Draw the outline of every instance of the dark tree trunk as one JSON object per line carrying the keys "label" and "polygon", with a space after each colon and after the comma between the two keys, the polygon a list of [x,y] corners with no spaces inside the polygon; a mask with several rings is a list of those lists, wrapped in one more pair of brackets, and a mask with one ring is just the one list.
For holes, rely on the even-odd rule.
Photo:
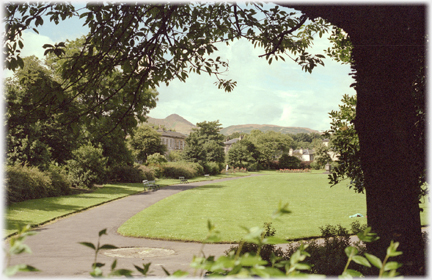
{"label": "dark tree trunk", "polygon": [[413,95],[413,83],[423,62],[425,43],[425,6],[295,6],[311,17],[321,17],[342,28],[350,35],[353,46],[354,69],[356,73],[357,108],[355,126],[359,136],[362,168],[365,180],[368,224],[380,237],[380,241],[369,244],[367,250],[383,259],[391,240],[400,242],[399,250],[403,252],[399,259],[404,265],[399,271],[406,275],[425,275],[425,257],[422,247],[421,227],[418,195],[419,193],[418,178],[419,174],[415,167],[415,158],[425,158],[412,155],[418,151],[414,150],[419,140],[413,137],[414,126],[416,119]]}

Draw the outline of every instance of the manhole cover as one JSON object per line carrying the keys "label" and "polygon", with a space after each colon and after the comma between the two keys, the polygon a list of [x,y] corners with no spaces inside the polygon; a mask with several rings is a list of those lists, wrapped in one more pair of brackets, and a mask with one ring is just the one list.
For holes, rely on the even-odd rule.
{"label": "manhole cover", "polygon": [[116,249],[104,250],[102,253],[107,256],[111,257],[120,258],[141,258],[155,257],[171,255],[175,253],[175,251],[174,250],[159,248],[136,247],[132,247],[134,248],[120,248]]}

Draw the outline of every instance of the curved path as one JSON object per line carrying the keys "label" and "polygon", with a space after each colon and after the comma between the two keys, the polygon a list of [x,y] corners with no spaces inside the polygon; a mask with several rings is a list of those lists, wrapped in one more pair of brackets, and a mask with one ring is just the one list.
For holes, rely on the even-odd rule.
{"label": "curved path", "polygon": [[[19,277],[81,277],[90,278],[91,265],[94,260],[94,250],[77,243],[86,242],[96,243],[99,231],[106,228],[108,235],[102,235],[101,244],[111,244],[121,248],[132,247],[162,248],[171,253],[157,256],[136,256],[132,258],[117,257],[117,267],[136,271],[134,265],[142,267],[143,263],[151,262],[150,271],[150,276],[162,277],[167,275],[163,272],[161,265],[171,273],[179,269],[190,272],[192,277],[194,270],[189,265],[194,255],[198,255],[202,247],[201,243],[154,240],[122,236],[117,233],[117,228],[137,213],[164,198],[187,189],[229,180],[240,179],[242,178],[229,178],[164,187],[159,190],[132,195],[67,217],[35,229],[39,233],[29,237],[24,241],[32,250],[33,254],[23,254],[13,257],[10,265],[21,264],[27,264],[38,268],[42,272],[29,272],[15,274]],[[211,255],[220,256],[232,245],[226,244],[206,244],[203,250],[206,256]],[[101,253],[98,256],[98,262],[106,263],[103,269],[105,276],[109,271],[110,267],[115,258]]]}

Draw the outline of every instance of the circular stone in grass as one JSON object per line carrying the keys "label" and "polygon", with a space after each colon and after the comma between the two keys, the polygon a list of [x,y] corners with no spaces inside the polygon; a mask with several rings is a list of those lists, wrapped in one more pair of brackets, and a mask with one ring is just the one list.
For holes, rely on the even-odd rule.
{"label": "circular stone in grass", "polygon": [[157,257],[171,255],[175,253],[175,251],[174,250],[159,248],[137,247],[130,247],[128,248],[121,248],[106,250],[103,251],[103,254],[110,257],[121,258],[140,258]]}

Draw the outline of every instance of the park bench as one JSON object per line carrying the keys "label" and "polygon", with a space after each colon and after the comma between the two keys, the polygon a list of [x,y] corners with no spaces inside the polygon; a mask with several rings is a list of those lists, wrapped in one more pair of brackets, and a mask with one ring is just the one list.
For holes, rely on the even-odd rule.
{"label": "park bench", "polygon": [[152,190],[156,190],[160,188],[160,186],[156,184],[157,183],[153,180],[154,181],[144,180],[143,179],[143,183],[145,187],[147,187]]}
{"label": "park bench", "polygon": [[206,177],[207,180],[209,178],[209,174],[207,174],[203,175]]}
{"label": "park bench", "polygon": [[188,180],[183,177],[179,177],[180,182],[183,183],[188,183]]}

